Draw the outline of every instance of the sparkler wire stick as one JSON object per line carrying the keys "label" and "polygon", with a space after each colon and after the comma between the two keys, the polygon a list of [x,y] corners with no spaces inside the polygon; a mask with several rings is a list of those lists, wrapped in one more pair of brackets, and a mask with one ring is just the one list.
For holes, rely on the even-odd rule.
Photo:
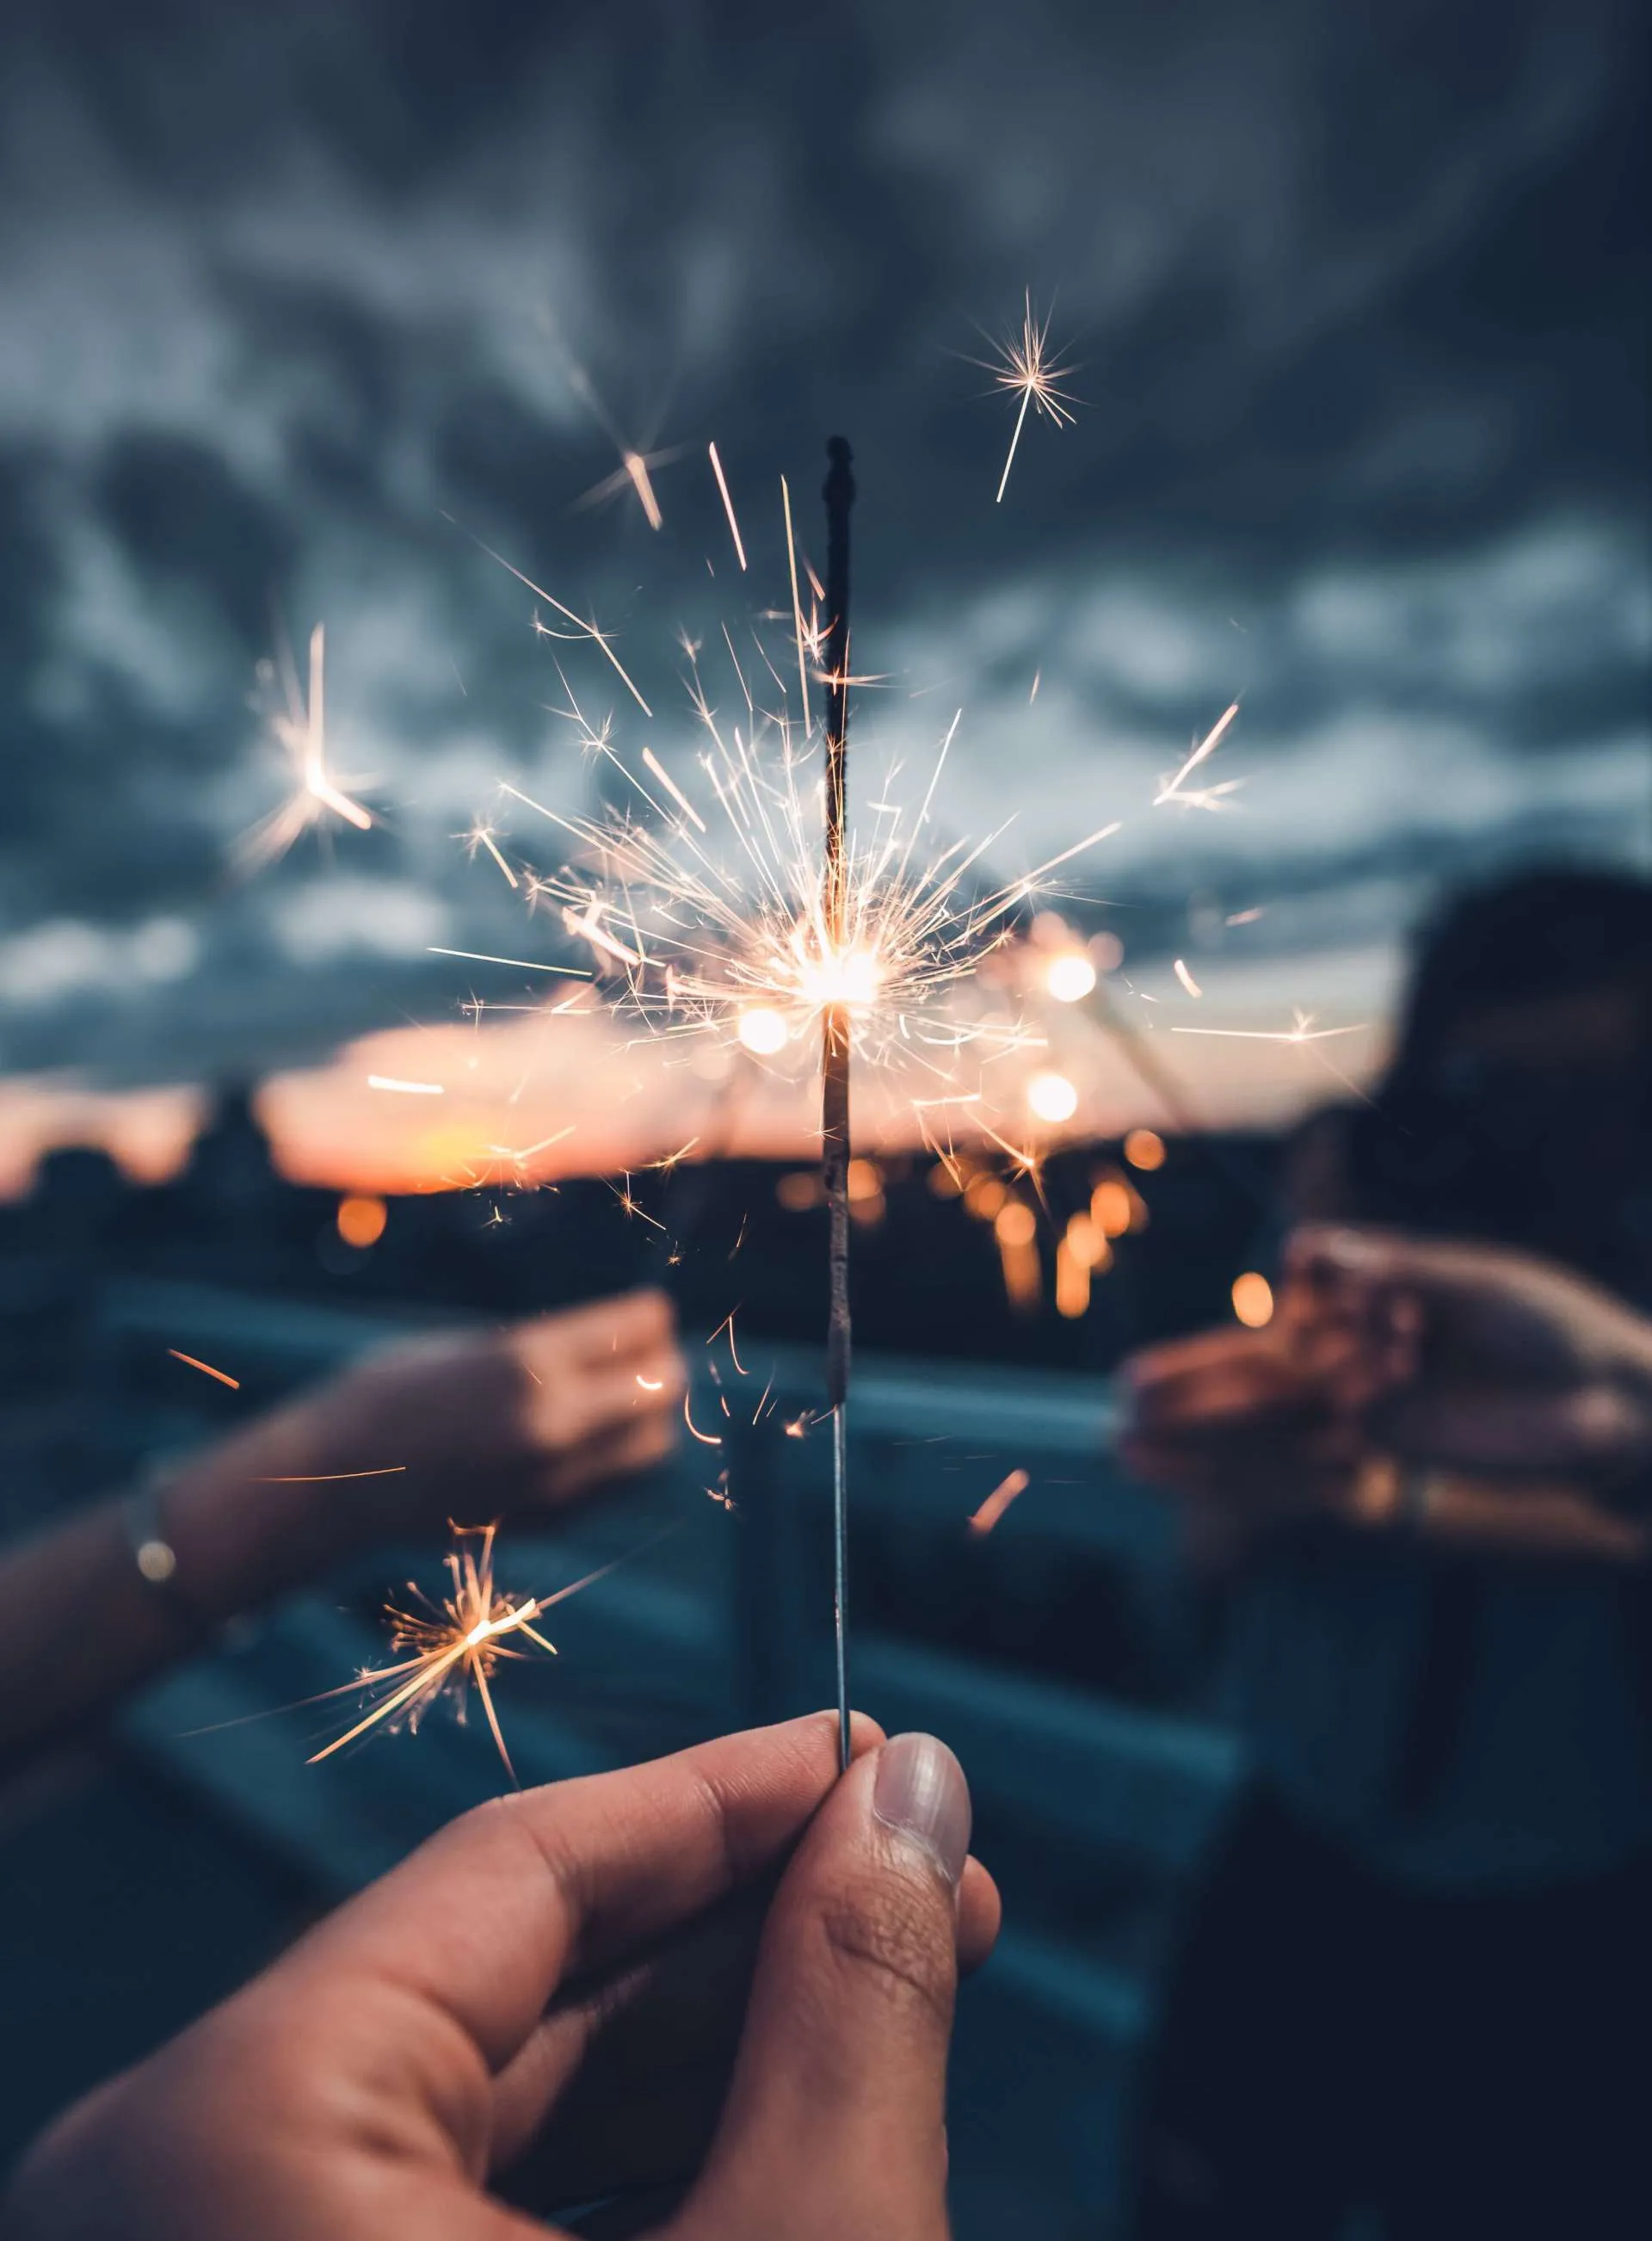
{"label": "sparkler wire stick", "polygon": [[[824,1012],[822,1060],[822,1173],[829,1219],[829,1297],[826,1344],[826,1403],[833,1420],[833,1484],[834,1620],[840,1768],[850,1765],[850,1713],[846,1662],[847,1517],[846,1406],[850,1371],[851,1322],[848,1288],[850,1123],[852,1027],[848,1005],[837,1000]],[[848,937],[848,886],[846,857],[846,735],[848,709],[850,510],[855,495],[850,445],[838,436],[827,444],[830,467],[823,490],[827,518],[825,840],[825,910],[830,952],[841,959]]]}

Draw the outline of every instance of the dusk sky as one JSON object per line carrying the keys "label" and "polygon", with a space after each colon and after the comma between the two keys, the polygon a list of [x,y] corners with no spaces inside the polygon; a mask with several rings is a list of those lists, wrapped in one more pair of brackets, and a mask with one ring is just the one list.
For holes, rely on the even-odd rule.
{"label": "dusk sky", "polygon": [[[824,437],[848,433],[859,474],[855,620],[857,783],[926,761],[961,707],[940,818],[950,834],[1011,825],[993,853],[1006,875],[1115,817],[1123,829],[1084,864],[1085,921],[1121,940],[1132,992],[1187,1006],[1171,960],[1187,961],[1211,1024],[1381,1024],[1404,933],[1445,885],[1536,854],[1652,862],[1644,41],[1630,0],[1397,0],[1378,10],[1194,0],[1175,9],[901,0],[789,14],[741,5],[157,4],[17,0],[0,83],[0,1127],[43,1107],[43,1074],[125,1091],[326,1065],[352,1037],[451,1021],[476,982],[431,945],[555,958],[560,936],[457,839],[509,781],[564,809],[595,800],[553,663],[625,749],[675,761],[693,746],[676,634],[738,636],[786,593],[779,475],[814,552]],[[248,873],[235,844],[283,799],[283,761],[254,703],[279,619],[297,644],[325,622],[331,756],[376,817]],[[979,364],[1032,292],[1073,367],[1073,426],[1029,422],[1003,504],[993,503],[1013,411]],[[1235,697],[1243,707],[1212,774],[1242,781],[1222,816],[1150,808],[1157,781]],[[655,712],[645,723],[594,647],[535,639],[536,603],[477,540],[605,626]],[[659,533],[630,492],[581,507],[617,458],[577,367],[626,442],[658,452]],[[752,554],[740,575],[706,453],[716,439]],[[523,812],[498,819],[518,852],[551,869],[565,853]],[[521,980],[489,973],[489,998],[523,1000]]]}

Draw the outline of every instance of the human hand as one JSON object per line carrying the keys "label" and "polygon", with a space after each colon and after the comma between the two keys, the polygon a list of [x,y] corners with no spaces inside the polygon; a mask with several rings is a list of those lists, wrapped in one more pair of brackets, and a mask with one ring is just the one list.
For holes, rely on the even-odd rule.
{"label": "human hand", "polygon": [[669,1299],[659,1290],[644,1290],[599,1301],[492,1331],[445,1334],[399,1345],[367,1358],[314,1399],[312,1420],[322,1470],[333,1455],[407,1464],[406,1484],[387,1483],[383,1501],[398,1522],[438,1526],[457,1509],[480,1520],[533,1506],[560,1506],[607,1480],[658,1463],[674,1446],[686,1381]]}
{"label": "human hand", "polygon": [[1336,1325],[1286,1328],[1278,1320],[1261,1329],[1224,1328],[1143,1349],[1120,1366],[1120,1385],[1126,1412],[1119,1442],[1120,1458],[1134,1476],[1180,1495],[1209,1512],[1218,1508],[1230,1523],[1252,1527],[1302,1511],[1341,1504],[1352,1489],[1365,1445],[1354,1400],[1372,1370],[1356,1338]]}
{"label": "human hand", "polygon": [[[654,2241],[946,2241],[944,2079],[957,1971],[985,1958],[997,1930],[997,1892],[968,1852],[969,1796],[952,1754],[926,1736],[885,1743],[869,1722],[857,1721],[855,1763],[837,1779],[834,1722],[823,1716],[704,1745],[651,1765],[512,1796],[465,1816],[312,1933],[264,1976],[60,2121],[26,2160],[0,2225],[17,2241],[542,2241],[555,2231],[488,2192],[489,2180],[535,2142],[535,2164],[577,2200],[687,2172],[706,2119],[716,2126],[698,2180]],[[749,1983],[739,1910],[752,1918],[778,1873]],[[739,2037],[726,2098],[719,2057]]]}
{"label": "human hand", "polygon": [[1286,1291],[1301,1321],[1339,1334],[1364,1383],[1349,1382],[1340,1404],[1364,1415],[1372,1442],[1401,1458],[1513,1479],[1561,1478],[1603,1495],[1652,1468],[1652,1322],[1608,1292],[1557,1265],[1502,1247],[1371,1230],[1315,1228],[1301,1230],[1287,1246]]}
{"label": "human hand", "polygon": [[235,1610],[303,1581],[351,1552],[382,1541],[439,1532],[450,1519],[477,1523],[572,1502],[602,1482],[660,1462],[674,1444],[686,1379],[665,1294],[642,1290],[494,1330],[447,1333],[391,1346],[188,1462],[168,1490],[164,1522],[178,1554],[180,1585],[208,1612]]}

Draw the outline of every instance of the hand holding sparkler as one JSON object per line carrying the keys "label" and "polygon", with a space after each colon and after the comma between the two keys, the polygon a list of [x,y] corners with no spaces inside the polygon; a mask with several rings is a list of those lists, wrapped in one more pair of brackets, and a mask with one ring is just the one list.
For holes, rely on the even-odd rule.
{"label": "hand holding sparkler", "polygon": [[819,1716],[715,1742],[651,1765],[524,1794],[467,1816],[321,1926],[254,1983],[59,2123],[26,2163],[6,2209],[13,2241],[521,2241],[557,2232],[485,2191],[509,2166],[565,2204],[699,2176],[654,2232],[672,2241],[946,2241],[944,2078],[955,1979],[991,1950],[999,1914],[992,1881],[967,1855],[971,1807],[960,1769],[946,1747],[919,1735],[885,1743],[869,1722],[857,1722],[855,1764],[838,1781],[834,1724]]}

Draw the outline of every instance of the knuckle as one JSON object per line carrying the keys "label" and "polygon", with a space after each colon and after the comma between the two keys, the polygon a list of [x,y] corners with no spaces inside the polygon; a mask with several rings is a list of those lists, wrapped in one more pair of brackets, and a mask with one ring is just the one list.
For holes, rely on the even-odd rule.
{"label": "knuckle", "polygon": [[1609,1466],[1629,1442],[1632,1436],[1632,1421],[1622,1395],[1608,1384],[1599,1383],[1586,1387],[1575,1397],[1571,1409],[1571,1436],[1583,1466],[1598,1468]]}
{"label": "knuckle", "polygon": [[833,1967],[896,2009],[916,2010],[944,2029],[950,2025],[957,1979],[953,1927],[938,1883],[908,1874],[866,1872],[828,1891],[820,1903],[819,1920]]}

